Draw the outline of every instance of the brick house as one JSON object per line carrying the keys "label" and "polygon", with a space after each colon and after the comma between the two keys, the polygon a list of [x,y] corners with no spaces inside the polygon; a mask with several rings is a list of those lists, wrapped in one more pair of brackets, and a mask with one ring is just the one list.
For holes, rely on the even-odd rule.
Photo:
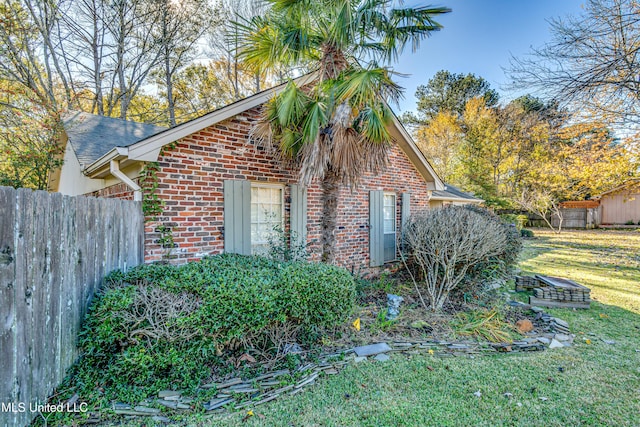
{"label": "brick house", "polygon": [[[145,241],[145,261],[152,262],[168,257],[179,263],[226,251],[247,254],[264,251],[270,231],[278,224],[306,242],[312,258],[317,259],[320,252],[321,188],[316,182],[305,189],[298,184],[298,172],[283,166],[250,138],[250,132],[259,115],[262,104],[283,89],[282,85],[254,95],[172,128],[164,130],[137,124],[138,137],[101,144],[83,164],[72,158],[79,147],[94,143],[94,139],[75,135],[73,122],[68,122],[66,140],[70,160],[53,176],[50,190],[69,194],[87,194],[96,196],[141,199],[140,181],[144,167],[150,162],[157,162],[155,197],[162,202],[162,211],[155,221],[147,221]],[[336,248],[337,263],[356,272],[369,270],[396,259],[396,234],[411,211],[429,208],[429,200],[433,191],[444,190],[443,184],[400,123],[395,117],[390,130],[394,140],[388,169],[378,176],[365,175],[357,189],[342,188],[340,192]],[[126,124],[119,119],[99,118],[110,123],[107,128]],[[162,232],[169,229],[174,245],[167,245]],[[305,75],[297,84],[304,84]]]}

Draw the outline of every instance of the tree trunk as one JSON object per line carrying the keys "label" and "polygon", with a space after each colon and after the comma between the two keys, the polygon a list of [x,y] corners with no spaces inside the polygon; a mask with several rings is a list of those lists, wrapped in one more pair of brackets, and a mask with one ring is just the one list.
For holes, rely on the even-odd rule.
{"label": "tree trunk", "polygon": [[322,256],[321,257],[322,262],[331,264],[334,260],[335,254],[335,231],[337,224],[337,209],[340,184],[339,177],[333,171],[329,170],[326,174],[321,183],[322,193],[322,201],[323,207],[321,225]]}

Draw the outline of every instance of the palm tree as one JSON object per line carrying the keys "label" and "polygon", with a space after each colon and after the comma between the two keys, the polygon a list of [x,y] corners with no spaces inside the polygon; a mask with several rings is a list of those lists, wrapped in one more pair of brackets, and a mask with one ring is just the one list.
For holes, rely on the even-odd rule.
{"label": "palm tree", "polygon": [[254,136],[285,159],[296,162],[300,169],[300,182],[308,186],[315,178],[321,183],[323,208],[322,225],[322,261],[330,263],[334,257],[338,194],[341,185],[354,187],[365,172],[380,173],[387,164],[391,137],[387,127],[394,117],[386,102],[397,102],[402,90],[391,78],[392,72],[388,65],[398,57],[408,43],[416,50],[420,41],[441,27],[432,17],[451,11],[442,7],[395,8],[394,0],[267,0],[271,7],[266,15],[237,23],[242,34],[240,54],[243,61],[259,70],[299,67],[316,70],[314,81],[301,87],[290,81],[284,90],[267,104],[261,119],[253,131]]}

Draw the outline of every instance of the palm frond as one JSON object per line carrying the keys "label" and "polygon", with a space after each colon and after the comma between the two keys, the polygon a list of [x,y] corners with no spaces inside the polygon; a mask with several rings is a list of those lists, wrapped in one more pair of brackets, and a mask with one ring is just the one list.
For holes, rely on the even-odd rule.
{"label": "palm frond", "polygon": [[330,167],[330,158],[332,146],[330,137],[326,134],[320,134],[315,142],[311,144],[305,144],[302,149],[301,153],[300,176],[300,181],[303,185],[308,186],[316,179],[322,180]]}
{"label": "palm frond", "polygon": [[393,9],[389,11],[389,19],[377,29],[381,38],[381,42],[387,48],[382,58],[388,61],[392,60],[396,60],[403,51],[408,42],[410,41],[414,52],[419,46],[420,41],[429,36],[431,32],[437,31],[441,29],[442,25],[435,21],[432,17],[451,12],[451,8],[441,7],[419,7],[417,8],[411,8]]}
{"label": "palm frond", "polygon": [[311,102],[307,107],[304,119],[302,125],[302,142],[305,144],[312,144],[317,141],[321,128],[325,128],[327,121],[327,117],[325,111],[326,105],[322,102],[316,100]]}
{"label": "palm frond", "polygon": [[356,120],[356,128],[362,135],[373,143],[388,143],[391,141],[391,137],[387,127],[391,125],[393,118],[393,114],[386,105],[382,103],[377,104],[363,109]]}
{"label": "palm frond", "polygon": [[332,127],[332,135],[333,149],[331,150],[330,163],[333,169],[337,174],[343,183],[352,186],[357,185],[363,170],[362,165],[364,160],[369,154],[364,152],[362,143],[363,137],[356,130],[351,127],[345,127],[337,124]]}
{"label": "palm frond", "polygon": [[305,108],[310,98],[292,81],[290,81],[285,89],[276,97],[275,101],[277,109],[277,115],[278,123],[282,128],[293,127],[297,127],[303,117],[307,113]]}
{"label": "palm frond", "polygon": [[397,102],[401,94],[402,88],[398,85],[390,78],[388,70],[383,68],[376,67],[368,69],[350,70],[344,74],[342,79],[337,86],[337,102],[344,102],[348,101],[351,105],[359,109],[377,103],[382,99],[394,102]]}

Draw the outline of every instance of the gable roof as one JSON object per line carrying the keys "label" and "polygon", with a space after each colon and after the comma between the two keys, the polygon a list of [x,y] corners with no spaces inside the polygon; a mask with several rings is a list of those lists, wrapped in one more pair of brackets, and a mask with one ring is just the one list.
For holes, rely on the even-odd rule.
{"label": "gable roof", "polygon": [[457,201],[477,202],[479,203],[485,201],[475,197],[471,194],[464,192],[458,188],[449,184],[445,184],[444,190],[439,190],[433,191],[432,196],[430,200]]}
{"label": "gable roof", "polygon": [[621,185],[610,190],[604,192],[599,195],[592,197],[592,199],[600,199],[604,196],[621,190],[627,187],[631,186],[635,184],[640,186],[640,178],[634,178],[626,181]]}
{"label": "gable roof", "polygon": [[[287,82],[257,93],[253,95],[176,126],[158,132],[127,146],[119,145],[113,148],[85,168],[84,173],[91,177],[101,177],[108,173],[110,160],[135,161],[156,161],[162,148],[166,145],[267,102],[286,88]],[[431,190],[444,190],[444,184],[434,170],[395,115],[393,115],[393,121],[392,134],[396,136],[396,141],[428,184]],[[294,80],[297,85],[302,86],[312,82],[317,78],[317,73],[315,72],[300,77]]]}
{"label": "gable roof", "polygon": [[88,165],[92,164],[102,156],[116,147],[128,147],[154,134],[164,131],[167,128],[158,126],[91,114],[90,113],[73,111],[62,118],[65,132],[80,164]]}

